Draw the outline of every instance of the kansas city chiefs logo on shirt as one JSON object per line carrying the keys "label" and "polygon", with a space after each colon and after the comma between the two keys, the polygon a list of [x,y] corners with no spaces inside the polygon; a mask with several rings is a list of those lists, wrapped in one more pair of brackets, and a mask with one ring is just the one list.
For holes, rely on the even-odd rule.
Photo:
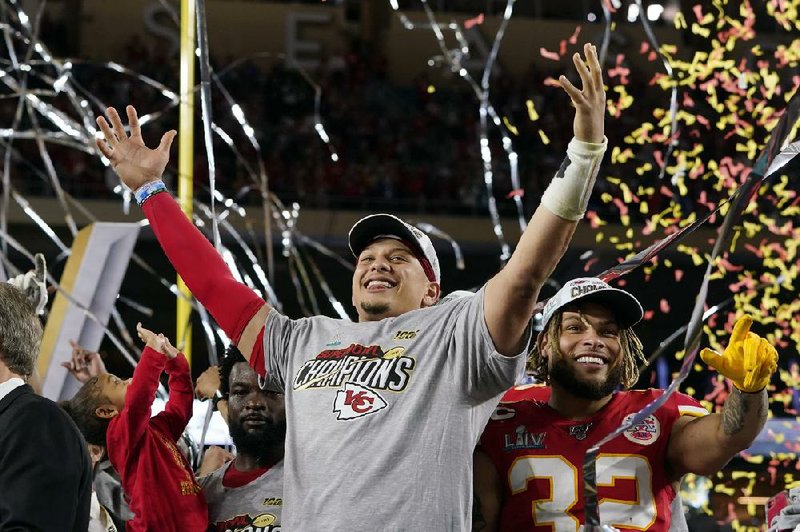
{"label": "kansas city chiefs logo on shirt", "polygon": [[337,413],[337,420],[348,420],[368,415],[384,409],[387,405],[386,401],[377,393],[371,389],[360,385],[348,382],[344,385],[344,389],[338,391],[334,401],[333,411]]}

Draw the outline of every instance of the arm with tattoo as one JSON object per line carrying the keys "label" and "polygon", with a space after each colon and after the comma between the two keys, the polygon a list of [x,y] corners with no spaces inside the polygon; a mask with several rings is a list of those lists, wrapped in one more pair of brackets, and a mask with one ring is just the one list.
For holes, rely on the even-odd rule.
{"label": "arm with tattoo", "polygon": [[676,422],[671,433],[668,451],[668,463],[675,479],[688,472],[706,475],[715,473],[734,456],[751,445],[766,423],[768,408],[768,401],[766,389],[777,366],[777,351],[768,341],[749,330],[753,319],[744,315],[735,324],[728,347],[721,354],[706,348],[700,353],[703,360],[730,380],[734,386],[723,407],[722,412],[695,419],[683,417]]}
{"label": "arm with tattoo", "polygon": [[735,386],[723,406],[721,427],[724,434],[723,439],[744,441],[749,445],[759,433],[766,422],[767,416],[768,400],[766,390],[750,393],[742,392]]}
{"label": "arm with tattoo", "polygon": [[749,447],[761,431],[766,422],[768,409],[768,400],[766,390],[751,393],[743,392],[734,387],[724,405],[721,413],[712,414],[699,418],[683,416],[675,424],[671,433],[668,451],[668,462],[673,479],[689,472],[702,475],[709,475],[718,471],[739,452]]}

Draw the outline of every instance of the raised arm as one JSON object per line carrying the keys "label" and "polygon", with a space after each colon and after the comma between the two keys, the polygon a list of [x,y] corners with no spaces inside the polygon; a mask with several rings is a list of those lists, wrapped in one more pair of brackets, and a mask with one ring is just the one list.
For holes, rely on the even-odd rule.
{"label": "raised arm", "polygon": [[607,143],[604,134],[605,96],[601,69],[594,46],[587,44],[583,46],[586,62],[576,53],[573,60],[581,79],[582,90],[578,90],[562,75],[559,80],[562,87],[569,96],[576,109],[574,124],[574,139],[570,142],[565,160],[550,184],[506,267],[490,280],[485,290],[484,313],[489,332],[499,353],[510,356],[518,353],[542,285],[552,272],[566,250],[579,220],[583,217]]}
{"label": "raised arm", "polygon": [[113,130],[102,116],[96,120],[106,140],[96,139],[97,147],[109,160],[124,184],[133,190],[163,250],[194,295],[209,311],[220,326],[248,360],[261,346],[255,341],[271,307],[248,287],[236,281],[215,249],[187,218],[170,195],[166,193],[161,178],[169,158],[169,149],[176,134],[174,130],[165,133],[156,149],[149,149],[143,141],[136,111],[131,105],[126,107],[131,135],[126,134],[118,113],[112,108],[106,109]]}
{"label": "raised arm", "polygon": [[156,339],[157,335],[139,325],[137,330],[141,339],[165,356],[167,360],[164,369],[169,376],[169,397],[164,410],[152,418],[151,422],[156,423],[163,432],[171,436],[175,442],[179,439],[193,414],[193,395],[191,375],[187,360],[170,342],[168,338],[162,334]]}
{"label": "raised arm", "polygon": [[125,404],[119,415],[120,420],[124,420],[124,424],[117,424],[118,430],[125,432],[119,436],[127,443],[137,441],[142,436],[151,416],[151,408],[158,385],[160,376],[166,363],[166,357],[150,346],[146,346],[134,371],[133,377],[125,396]]}
{"label": "raised arm", "polygon": [[736,322],[729,344],[722,355],[706,348],[700,353],[703,360],[733,382],[734,386],[720,413],[697,418],[682,417],[673,427],[668,448],[668,462],[673,479],[689,472],[702,475],[709,475],[717,472],[734,456],[751,445],[766,423],[768,408],[767,386],[777,366],[777,351],[767,340],[749,331],[753,319],[746,315]]}

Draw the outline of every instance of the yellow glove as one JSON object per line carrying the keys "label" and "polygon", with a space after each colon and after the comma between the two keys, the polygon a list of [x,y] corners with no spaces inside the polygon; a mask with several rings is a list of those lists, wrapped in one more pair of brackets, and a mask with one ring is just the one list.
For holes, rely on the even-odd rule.
{"label": "yellow glove", "polygon": [[769,383],[771,376],[777,369],[777,351],[767,340],[749,331],[752,321],[752,316],[744,315],[735,323],[729,344],[721,355],[712,349],[704,348],[699,355],[705,363],[732,381],[739,390],[750,393],[759,391],[765,388]]}

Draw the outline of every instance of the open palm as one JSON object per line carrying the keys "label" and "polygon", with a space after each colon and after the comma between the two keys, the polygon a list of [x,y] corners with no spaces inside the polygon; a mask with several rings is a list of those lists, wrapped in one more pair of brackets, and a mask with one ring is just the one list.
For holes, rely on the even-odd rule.
{"label": "open palm", "polygon": [[98,117],[97,122],[104,136],[104,140],[100,138],[96,139],[96,144],[101,153],[110,160],[113,168],[124,184],[132,190],[136,190],[146,183],[160,179],[169,159],[169,150],[176,133],[173,129],[162,136],[159,146],[155,149],[151,149],[146,146],[142,138],[137,113],[134,107],[129,105],[126,109],[130,130],[130,136],[126,133],[118,112],[113,108],[109,107],[106,111],[111,127],[104,117]]}

